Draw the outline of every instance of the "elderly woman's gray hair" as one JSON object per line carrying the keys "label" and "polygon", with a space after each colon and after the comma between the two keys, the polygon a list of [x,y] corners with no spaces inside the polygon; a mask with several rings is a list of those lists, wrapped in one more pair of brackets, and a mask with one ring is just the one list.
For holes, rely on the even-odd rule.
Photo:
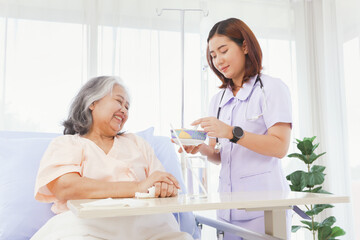
{"label": "elderly woman's gray hair", "polygon": [[69,113],[68,119],[63,122],[64,130],[63,134],[68,134],[72,135],[77,134],[83,135],[87,133],[90,129],[92,125],[93,121],[91,111],[89,107],[94,102],[104,97],[111,92],[112,92],[114,85],[118,85],[122,87],[129,97],[128,92],[126,88],[119,77],[111,76],[100,76],[91,79],[82,87],[74,99],[71,105]]}

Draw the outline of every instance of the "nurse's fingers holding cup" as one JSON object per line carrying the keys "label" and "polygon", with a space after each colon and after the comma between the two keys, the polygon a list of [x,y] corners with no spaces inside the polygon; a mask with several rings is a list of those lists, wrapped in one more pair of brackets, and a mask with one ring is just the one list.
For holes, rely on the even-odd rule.
{"label": "nurse's fingers holding cup", "polygon": [[190,125],[193,125],[200,124],[203,129],[207,132],[209,137],[214,137],[223,138],[227,137],[228,132],[231,127],[225,123],[214,117],[204,117],[206,118],[201,118],[195,121]]}
{"label": "nurse's fingers holding cup", "polygon": [[201,124],[206,121],[206,119],[209,117],[206,117],[198,119],[191,123],[191,126],[193,126]]}
{"label": "nurse's fingers holding cup", "polygon": [[203,118],[199,118],[201,119],[196,120],[191,124],[192,126],[199,125],[203,128],[215,125],[220,121],[217,118],[213,117],[205,117]]}

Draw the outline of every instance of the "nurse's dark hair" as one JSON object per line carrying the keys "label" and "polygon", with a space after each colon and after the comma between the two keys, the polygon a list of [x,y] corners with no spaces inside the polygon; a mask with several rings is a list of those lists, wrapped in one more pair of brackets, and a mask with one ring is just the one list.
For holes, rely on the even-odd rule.
{"label": "nurse's dark hair", "polygon": [[114,86],[117,85],[121,86],[129,97],[127,89],[124,85],[119,77],[111,76],[98,76],[100,77],[95,77],[86,82],[79,91],[75,97],[70,107],[68,118],[62,124],[64,127],[64,135],[68,134],[69,135],[79,134],[82,135],[86,134],[90,129],[93,123],[92,115],[89,106],[96,101],[100,100],[108,94],[111,93]]}
{"label": "nurse's dark hair", "polygon": [[[217,23],[213,26],[209,33],[207,41],[208,42],[216,35],[221,35],[225,36],[229,38],[241,47],[243,46],[245,40],[248,52],[245,56],[245,65],[244,82],[250,78],[256,75],[261,73],[262,67],[262,52],[259,44],[254,34],[248,26],[242,21],[233,17],[228,19],[224,20]],[[229,86],[234,87],[234,83],[231,79],[227,78],[215,68],[210,54],[209,45],[207,47],[207,60],[210,67],[219,78],[222,82],[221,88],[225,88]]]}

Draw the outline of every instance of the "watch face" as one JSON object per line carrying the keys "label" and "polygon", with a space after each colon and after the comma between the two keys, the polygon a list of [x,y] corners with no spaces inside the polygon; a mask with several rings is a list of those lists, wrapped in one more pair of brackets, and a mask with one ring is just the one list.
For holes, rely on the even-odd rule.
{"label": "watch face", "polygon": [[242,128],[238,127],[234,127],[233,134],[234,132],[234,136],[238,137],[236,138],[241,138],[243,136],[243,132]]}

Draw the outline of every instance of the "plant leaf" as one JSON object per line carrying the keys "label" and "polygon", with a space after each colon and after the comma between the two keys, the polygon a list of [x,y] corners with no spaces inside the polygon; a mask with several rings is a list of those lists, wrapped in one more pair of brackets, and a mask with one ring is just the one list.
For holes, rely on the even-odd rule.
{"label": "plant leaf", "polygon": [[329,194],[333,194],[332,193],[322,189],[317,193]]}
{"label": "plant leaf", "polygon": [[318,155],[317,155],[314,153],[311,154],[309,158],[309,164],[313,163],[313,162],[321,156],[327,153],[325,152],[322,153]]}
{"label": "plant leaf", "polygon": [[337,226],[336,226],[331,229],[332,231],[330,236],[333,238],[340,236],[342,236],[346,234],[346,232],[344,230]]}
{"label": "plant leaf", "polygon": [[294,233],[298,231],[297,230],[301,229],[302,227],[303,229],[303,226],[295,225],[293,225],[291,231],[292,232]]}
{"label": "plant leaf", "polygon": [[318,143],[314,145],[312,149],[313,153],[314,151],[319,145],[319,143]]}
{"label": "plant leaf", "polygon": [[333,216],[329,216],[331,217],[326,218],[324,221],[319,224],[319,227],[323,227],[326,226],[330,227],[336,222],[336,218]]}
{"label": "plant leaf", "polygon": [[307,178],[307,187],[310,188],[314,187],[315,185],[319,185],[323,183],[325,179],[324,177],[325,175],[323,173],[319,172],[309,172],[311,173],[307,173],[306,180]]}
{"label": "plant leaf", "polygon": [[301,192],[311,192],[313,191],[309,189],[308,190],[304,190]]}
{"label": "plant leaf", "polygon": [[324,227],[319,227],[318,230],[318,240],[327,240],[331,234],[332,232],[332,231],[331,227],[327,226],[322,226]]}
{"label": "plant leaf", "polygon": [[317,136],[314,136],[310,138],[306,137],[304,137],[303,141],[308,140],[312,142],[313,142],[316,137]]}
{"label": "plant leaf", "polygon": [[324,172],[324,171],[326,167],[325,166],[317,165],[313,165],[311,169],[311,172]]}
{"label": "plant leaf", "polygon": [[319,223],[314,221],[314,227],[311,221],[301,221],[302,223],[308,226],[309,227],[305,227],[312,231],[313,230],[317,230],[319,225]]}
{"label": "plant leaf", "polygon": [[313,146],[311,141],[309,140],[305,140],[301,142],[300,141],[297,145],[297,148],[300,150],[303,155],[311,155],[313,153],[312,150]]}
{"label": "plant leaf", "polygon": [[307,176],[306,178],[307,173],[303,171],[298,170],[290,174],[286,177],[291,183],[292,185],[291,190],[294,191],[301,191],[306,187],[307,183]]}
{"label": "plant leaf", "polygon": [[331,208],[335,206],[328,204],[315,204],[312,210],[307,211],[306,214],[310,216],[316,215],[323,211],[324,210],[328,208]]}
{"label": "plant leaf", "polygon": [[291,153],[293,154],[289,154],[288,157],[293,158],[297,158],[301,160],[306,163],[307,161],[306,156],[303,155],[298,153]]}
{"label": "plant leaf", "polygon": [[319,193],[321,191],[322,187],[320,186],[318,187],[317,187],[309,191],[310,192],[315,193]]}

